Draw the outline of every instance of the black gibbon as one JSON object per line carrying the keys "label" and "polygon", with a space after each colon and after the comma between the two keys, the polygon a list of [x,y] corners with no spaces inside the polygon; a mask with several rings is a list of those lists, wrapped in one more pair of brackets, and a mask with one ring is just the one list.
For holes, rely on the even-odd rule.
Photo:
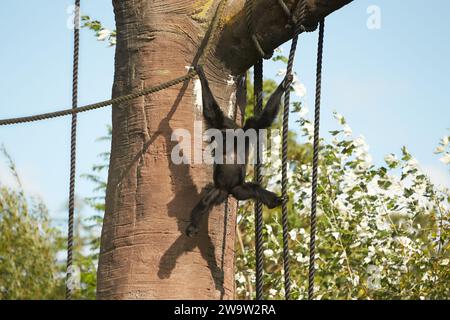
{"label": "black gibbon", "polygon": [[[211,210],[213,206],[221,204],[227,199],[229,194],[238,200],[256,199],[265,205],[269,208],[274,208],[282,205],[282,198],[255,183],[249,182],[245,182],[247,157],[248,159],[249,146],[246,139],[244,151],[245,160],[241,164],[237,163],[214,163],[213,184],[191,212],[191,224],[186,228],[186,233],[189,237],[193,237],[199,232],[199,228],[202,216]],[[224,147],[225,145],[225,131],[230,129],[234,130],[241,129],[245,132],[251,129],[256,130],[269,128],[275,119],[279,111],[281,98],[287,86],[291,85],[293,75],[289,75],[283,80],[269,99],[265,108],[258,116],[247,119],[242,129],[232,119],[225,116],[220,108],[209,87],[208,81],[201,66],[197,66],[196,69],[200,79],[202,88],[203,114],[208,128],[217,129],[223,133]],[[238,159],[237,148],[230,149],[223,147],[223,156],[228,159],[227,152],[233,152],[232,159]]]}

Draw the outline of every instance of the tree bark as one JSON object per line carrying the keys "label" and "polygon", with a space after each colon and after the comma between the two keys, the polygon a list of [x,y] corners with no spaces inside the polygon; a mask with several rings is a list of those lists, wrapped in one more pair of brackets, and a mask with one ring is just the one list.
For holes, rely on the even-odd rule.
{"label": "tree bark", "polygon": [[[198,79],[130,102],[113,106],[113,134],[105,211],[98,271],[97,295],[98,299],[232,299],[234,295],[234,257],[236,202],[230,198],[226,205],[215,208],[204,220],[203,229],[195,239],[188,238],[183,234],[189,222],[191,210],[198,200],[203,189],[212,179],[211,165],[187,164],[175,165],[171,160],[172,149],[179,141],[172,141],[172,136],[179,128],[189,130],[194,141],[194,122],[202,121],[200,93]],[[186,0],[113,0],[116,21],[117,39],[113,96],[119,96],[170,80],[187,73],[186,67],[196,64],[201,53],[202,41],[219,1],[205,0],[190,1]],[[246,27],[243,0],[229,1],[217,37],[213,38],[213,53],[205,62],[205,69],[218,102],[229,115],[237,115],[236,121],[241,121],[245,95],[237,89],[237,79],[258,57],[250,41]],[[263,47],[271,50],[292,37],[292,30],[286,27],[286,18],[274,0],[259,0],[255,6],[255,26]],[[352,1],[350,0],[308,0],[310,11],[307,22],[312,23]],[[299,0],[286,0],[287,7],[292,7]],[[236,99],[241,107],[235,110]]]}

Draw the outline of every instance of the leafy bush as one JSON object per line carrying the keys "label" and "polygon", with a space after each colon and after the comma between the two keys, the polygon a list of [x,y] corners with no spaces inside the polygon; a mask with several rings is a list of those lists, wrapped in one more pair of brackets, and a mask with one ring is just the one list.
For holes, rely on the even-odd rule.
{"label": "leafy bush", "polygon": [[[321,140],[318,197],[318,221],[316,275],[315,291],[317,299],[447,299],[450,295],[449,242],[450,190],[433,185],[407,149],[403,148],[399,157],[393,154],[386,156],[386,166],[375,166],[368,151],[369,149],[364,137],[353,137],[351,129],[341,115],[334,113],[340,128],[332,132],[332,141]],[[290,159],[289,168],[289,213],[290,241],[291,274],[293,281],[293,299],[307,299],[309,252],[309,219],[311,199],[311,164]],[[252,203],[242,203],[238,213],[237,274],[236,278],[237,296],[243,299],[248,299],[254,296],[255,263],[253,238],[254,220]],[[282,231],[280,221],[280,209],[264,211],[265,225],[265,271],[264,278],[266,298],[282,299],[284,295],[282,272]],[[268,189],[280,191],[281,162],[277,160],[265,163]],[[306,118],[307,110],[297,105],[301,126],[305,137],[311,144],[313,131],[312,123]],[[440,159],[447,164],[449,137],[444,137],[436,151],[445,155]],[[282,143],[278,138],[273,144]]]}
{"label": "leafy bush", "polygon": [[50,223],[47,209],[40,199],[28,199],[25,195],[18,175],[11,159],[4,148],[1,149],[3,153],[9,162],[11,172],[16,178],[18,189],[14,190],[0,184],[0,300],[7,299],[58,299],[64,297],[64,276],[58,263],[56,257],[57,252],[63,247],[59,231],[52,227]]}

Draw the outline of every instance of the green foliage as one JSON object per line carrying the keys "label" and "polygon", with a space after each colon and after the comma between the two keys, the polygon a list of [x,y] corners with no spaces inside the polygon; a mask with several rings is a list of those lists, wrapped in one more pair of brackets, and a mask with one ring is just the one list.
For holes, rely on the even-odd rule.
{"label": "green foliage", "polygon": [[[373,165],[364,137],[353,137],[351,129],[344,117],[334,112],[339,127],[331,132],[332,141],[321,140],[318,197],[318,229],[316,242],[317,250],[315,291],[317,299],[447,299],[450,295],[450,190],[432,184],[406,147],[402,147],[400,160],[393,153],[385,157],[386,167]],[[306,116],[308,112],[300,102],[293,102],[293,113],[298,115],[298,123],[306,140],[305,145],[298,144],[297,137],[291,132],[289,136],[289,162],[288,166],[289,186],[288,220],[291,227],[289,238],[293,299],[307,299],[309,255],[309,216],[311,208],[311,160],[313,133],[313,125]],[[255,298],[254,212],[252,201],[241,202],[238,214],[236,253],[236,294],[239,299]],[[264,290],[268,299],[283,299],[282,240],[281,209],[269,210],[265,208],[263,214],[265,223],[264,236],[265,241]],[[270,189],[280,193],[281,169],[281,160],[267,156],[273,150],[268,150],[266,155],[264,182]],[[441,155],[440,161],[450,165],[450,136],[445,136],[434,153]],[[252,110],[254,98],[252,84],[248,81],[248,110]],[[265,99],[275,88],[276,84],[270,80],[264,83]],[[270,142],[271,147],[279,147],[281,139]],[[275,57],[273,61],[285,61],[281,55]],[[298,83],[297,92],[302,93],[302,85]],[[280,122],[275,126],[280,129]]]}
{"label": "green foliage", "polygon": [[[385,158],[387,167],[374,165],[363,137],[353,137],[351,129],[341,115],[334,113],[340,128],[332,132],[332,142],[321,140],[318,198],[318,221],[316,275],[316,290],[318,299],[447,299],[450,295],[450,249],[449,245],[450,227],[449,190],[432,184],[406,147],[402,148],[400,160],[393,153]],[[307,297],[309,254],[309,219],[311,199],[311,164],[292,160],[289,164],[289,210],[291,271],[294,299],[303,299]],[[254,250],[254,225],[253,206],[251,202],[244,202],[239,210],[238,219],[237,269],[236,284],[238,297],[245,300],[254,296],[255,265]],[[282,244],[280,218],[280,210],[265,210],[265,271],[264,278],[266,299],[283,299],[282,266]],[[279,191],[280,171],[280,161],[267,161],[265,166],[269,173],[264,177],[269,189]],[[302,115],[299,120],[308,143],[312,142],[312,123]],[[446,148],[449,142],[444,138]]]}
{"label": "green foliage", "polygon": [[97,20],[92,20],[89,15],[88,17],[87,15],[81,17],[81,25],[83,28],[87,28],[95,32],[96,37],[98,41],[108,41],[110,46],[114,46],[116,43],[116,39],[117,35],[115,30],[110,30],[104,27],[103,26],[101,22]]}
{"label": "green foliage", "polygon": [[52,227],[49,220],[47,209],[40,199],[28,199],[24,193],[14,164],[4,148],[0,149],[8,161],[11,172],[16,179],[18,189],[14,190],[0,184],[0,300],[7,299],[59,299],[64,297],[64,277],[60,272],[60,265],[56,259],[57,252],[62,249],[61,235],[58,230]]}
{"label": "green foliage", "polygon": [[[51,224],[47,209],[40,199],[26,197],[14,164],[6,150],[2,148],[2,152],[8,162],[11,174],[15,177],[18,188],[15,190],[0,184],[0,299],[65,299],[66,248],[67,237],[54,227]],[[96,283],[96,268],[98,260],[99,242],[99,228],[102,218],[101,216],[95,216],[85,219],[81,215],[79,203],[76,203],[76,218],[74,226],[74,255],[73,264],[79,276],[73,292],[73,299],[95,299]],[[105,209],[101,206],[100,211]],[[101,170],[97,166],[96,170]]]}

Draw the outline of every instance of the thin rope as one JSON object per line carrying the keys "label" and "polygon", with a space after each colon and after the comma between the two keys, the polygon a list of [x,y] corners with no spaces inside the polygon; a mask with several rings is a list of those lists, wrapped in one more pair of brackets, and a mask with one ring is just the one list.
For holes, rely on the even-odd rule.
{"label": "thin rope", "polygon": [[[288,144],[290,97],[290,84],[286,90],[284,96],[283,122],[282,137],[282,199],[283,197],[282,206],[282,227],[283,249],[284,286],[285,288],[285,299],[290,300],[291,283],[290,278],[290,269],[289,264],[290,260],[289,256],[288,233],[289,233],[288,226],[288,185],[287,171],[288,157]],[[287,68],[286,76],[292,74],[293,65],[298,37],[297,31],[292,41]]]}
{"label": "thin rope", "polygon": [[[263,300],[263,222],[262,202],[256,201],[255,206],[255,240],[256,272],[256,300]],[[256,117],[262,112],[263,102],[263,60],[259,59],[254,66],[254,98],[255,106],[254,113]],[[261,144],[259,140],[259,134],[258,136],[256,152],[255,160],[256,158],[255,171],[255,180],[258,185],[262,185],[261,165],[260,152]]]}
{"label": "thin rope", "polygon": [[[73,290],[71,280],[73,270],[72,269],[73,260],[74,214],[74,207],[76,171],[76,144],[77,122],[77,113],[72,113],[71,132],[70,166],[69,202],[68,215],[67,255],[66,286],[66,299],[71,301],[73,294]],[[72,95],[72,109],[77,109],[78,103],[78,82],[79,60],[79,51],[80,39],[79,35],[80,21],[80,0],[75,0],[74,33],[74,41],[73,64]]]}
{"label": "thin rope", "polygon": [[[290,101],[290,83],[285,90],[284,97],[283,124],[282,141],[282,196],[283,200],[282,205],[282,227],[283,249],[283,261],[284,277],[285,299],[289,300],[291,296],[290,262],[289,251],[289,237],[288,214],[288,179],[287,175],[288,165],[288,143],[289,123]],[[306,30],[302,24],[306,16],[307,9],[305,0],[303,1],[300,10],[299,22],[295,26],[294,35],[291,46],[287,67],[286,75],[293,75],[293,67],[298,40],[300,34]]]}
{"label": "thin rope", "polygon": [[317,202],[318,169],[319,163],[319,151],[320,133],[319,129],[320,123],[321,86],[322,76],[323,48],[324,30],[325,22],[323,18],[320,22],[317,59],[316,82],[315,110],[314,131],[313,171],[312,178],[312,197],[311,208],[310,225],[311,229],[310,234],[310,252],[309,277],[308,296],[310,300],[314,299],[315,258],[315,247],[317,222],[316,218]]}
{"label": "thin rope", "polygon": [[[98,109],[115,104],[122,104],[131,100],[167,89],[178,84],[182,83],[195,77],[198,73],[192,68],[188,73],[184,75],[158,85],[149,87],[133,93],[115,98],[84,106],[75,109],[73,108],[30,116],[13,118],[0,120],[0,126],[18,124],[44,120],[54,118],[71,115]],[[216,13],[211,24],[211,32],[205,49],[199,61],[203,62],[206,58],[206,57],[212,53],[211,40],[214,36],[222,16],[228,0],[222,0],[217,7]]]}
{"label": "thin rope", "polygon": [[245,10],[247,27],[249,31],[250,35],[250,37],[257,51],[261,58],[268,59],[272,58],[273,52],[274,51],[268,52],[266,53],[264,49],[262,47],[260,43],[256,32],[254,26],[253,18],[254,0],[246,0],[245,3]]}

